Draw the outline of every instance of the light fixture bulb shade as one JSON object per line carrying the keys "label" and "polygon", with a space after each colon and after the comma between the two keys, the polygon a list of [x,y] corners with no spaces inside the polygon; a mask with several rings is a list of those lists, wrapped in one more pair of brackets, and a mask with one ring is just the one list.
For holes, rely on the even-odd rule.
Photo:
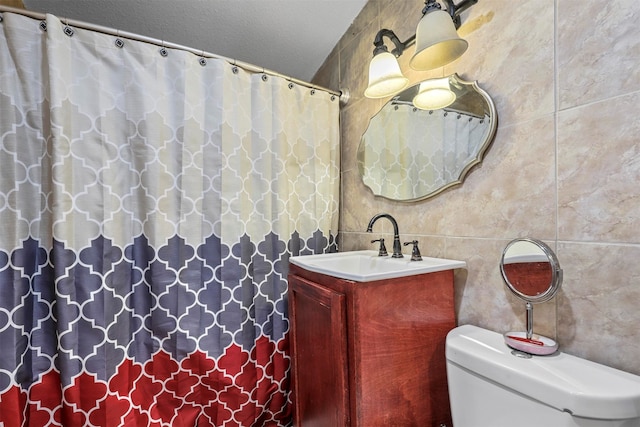
{"label": "light fixture bulb shade", "polygon": [[414,106],[423,110],[435,110],[444,108],[452,104],[456,99],[455,93],[451,91],[449,84],[449,78],[445,76],[445,78],[424,80],[420,85],[418,93],[413,99]]}
{"label": "light fixture bulb shade", "polygon": [[468,42],[460,37],[457,33],[455,26],[451,17],[447,12],[440,10],[434,10],[424,15],[418,25],[416,32],[416,51],[409,63],[410,67],[416,70],[429,70],[441,67],[446,65],[458,58],[468,49]]}
{"label": "light fixture bulb shade", "polygon": [[401,71],[397,60],[394,55],[388,52],[383,52],[374,56],[370,62],[369,73],[369,83],[367,88],[364,93],[367,98],[380,98],[388,96],[398,92],[406,87],[408,83],[408,79],[404,77]]}

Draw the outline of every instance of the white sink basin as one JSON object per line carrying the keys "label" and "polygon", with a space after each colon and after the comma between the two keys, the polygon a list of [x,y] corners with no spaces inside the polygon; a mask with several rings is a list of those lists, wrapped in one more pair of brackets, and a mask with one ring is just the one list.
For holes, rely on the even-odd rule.
{"label": "white sink basin", "polygon": [[362,282],[394,278],[466,267],[466,262],[439,258],[423,257],[422,261],[411,261],[408,254],[403,258],[379,257],[377,251],[366,250],[364,251],[353,251],[314,255],[296,256],[290,258],[291,263],[310,271],[324,274],[344,279]]}

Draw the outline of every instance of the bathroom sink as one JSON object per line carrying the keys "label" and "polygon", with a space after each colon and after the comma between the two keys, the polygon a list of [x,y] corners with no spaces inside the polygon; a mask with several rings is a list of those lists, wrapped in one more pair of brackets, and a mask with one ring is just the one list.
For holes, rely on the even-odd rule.
{"label": "bathroom sink", "polygon": [[466,262],[439,258],[423,257],[422,261],[411,261],[409,256],[405,255],[405,258],[379,257],[377,251],[369,250],[353,251],[291,257],[289,262],[307,270],[328,275],[339,278],[361,282],[395,278],[466,267]]}

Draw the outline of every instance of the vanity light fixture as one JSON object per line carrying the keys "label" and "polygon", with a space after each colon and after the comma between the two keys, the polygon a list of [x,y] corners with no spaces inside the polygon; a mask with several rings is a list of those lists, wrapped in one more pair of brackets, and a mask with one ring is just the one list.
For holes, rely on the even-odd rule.
{"label": "vanity light fixture", "polygon": [[435,110],[444,108],[452,104],[456,99],[456,95],[450,88],[448,76],[443,78],[433,79],[429,79],[422,82],[419,87],[418,94],[414,97],[412,102],[415,107],[424,110]]}
{"label": "vanity light fixture", "polygon": [[[369,66],[369,83],[364,95],[369,98],[382,98],[393,94],[405,88],[409,81],[401,72],[397,59],[411,45],[416,44],[416,50],[409,63],[410,67],[416,70],[425,71],[444,66],[461,56],[466,50],[468,46],[467,41],[459,37],[456,30],[460,25],[460,14],[471,6],[476,4],[478,0],[463,0],[456,5],[453,0],[443,0],[447,5],[447,12],[443,11],[440,4],[435,0],[426,0],[423,15],[417,27],[416,34],[402,43],[392,30],[386,29],[380,30],[375,36],[373,56]],[[390,53],[384,43],[384,37],[389,38],[395,47]]]}
{"label": "vanity light fixture", "polygon": [[367,98],[381,98],[397,92],[405,88],[409,81],[402,73],[396,57],[401,54],[398,47],[389,53],[383,42],[383,36],[387,36],[393,41],[396,46],[402,45],[396,35],[390,30],[383,29],[379,31],[374,42],[375,47],[374,54],[369,67],[369,83],[367,88],[364,93]]}

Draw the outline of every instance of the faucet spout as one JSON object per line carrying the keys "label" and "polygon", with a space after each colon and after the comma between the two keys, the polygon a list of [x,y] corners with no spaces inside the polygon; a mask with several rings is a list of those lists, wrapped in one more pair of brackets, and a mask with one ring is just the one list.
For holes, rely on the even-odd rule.
{"label": "faucet spout", "polygon": [[399,229],[397,221],[389,214],[385,213],[381,213],[373,216],[370,221],[367,227],[367,232],[372,232],[373,226],[376,221],[381,218],[385,218],[389,220],[393,226],[394,234],[393,251],[392,258],[403,258],[401,245],[399,237]]}

